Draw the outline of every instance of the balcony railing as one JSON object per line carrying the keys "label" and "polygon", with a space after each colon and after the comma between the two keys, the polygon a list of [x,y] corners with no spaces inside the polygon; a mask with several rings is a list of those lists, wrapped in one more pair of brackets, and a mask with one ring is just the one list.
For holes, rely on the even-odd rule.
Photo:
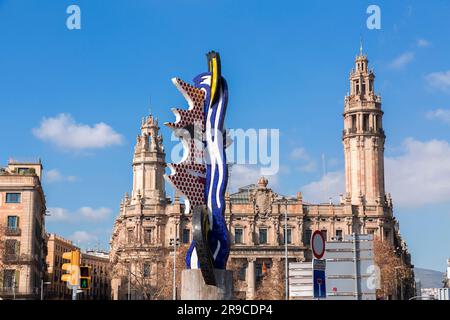
{"label": "balcony railing", "polygon": [[21,254],[23,255],[17,254],[4,254],[3,258],[3,262],[6,264],[29,264],[33,262],[31,255]]}
{"label": "balcony railing", "polygon": [[21,229],[19,228],[11,228],[9,227],[5,229],[5,235],[8,236],[20,236],[21,234]]}
{"label": "balcony railing", "polygon": [[34,296],[38,294],[39,292],[39,288],[29,288],[25,290],[17,288],[9,287],[0,287],[0,297],[7,298],[11,298],[14,296],[18,297],[23,296]]}

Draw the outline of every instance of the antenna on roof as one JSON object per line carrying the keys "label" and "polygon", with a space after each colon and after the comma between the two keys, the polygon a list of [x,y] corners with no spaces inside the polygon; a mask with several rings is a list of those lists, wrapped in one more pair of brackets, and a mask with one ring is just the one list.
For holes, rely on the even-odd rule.
{"label": "antenna on roof", "polygon": [[324,189],[325,197],[331,205],[332,202],[332,198],[328,196],[328,181],[326,163],[326,158],[324,152],[322,155],[323,173],[323,185]]}
{"label": "antenna on roof", "polygon": [[364,55],[363,54],[363,37],[364,36],[360,35],[360,56]]}

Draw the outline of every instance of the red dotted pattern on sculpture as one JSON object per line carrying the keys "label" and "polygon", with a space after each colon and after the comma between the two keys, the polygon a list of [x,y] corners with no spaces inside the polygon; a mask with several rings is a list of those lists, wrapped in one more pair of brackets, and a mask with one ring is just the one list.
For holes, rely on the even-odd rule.
{"label": "red dotted pattern on sculpture", "polygon": [[[201,205],[205,205],[205,195],[204,197],[206,168],[204,164],[203,139],[205,129],[204,124],[204,114],[205,92],[187,83],[180,79],[175,78],[174,83],[187,99],[193,102],[191,110],[176,109],[180,117],[178,122],[174,123],[167,123],[166,125],[174,129],[189,128],[196,128],[195,132],[201,136],[191,137],[189,150],[184,150],[189,153],[187,158],[184,162],[177,164],[171,164],[176,173],[167,177],[172,184],[190,201],[191,206]],[[198,139],[196,145],[195,139]]]}

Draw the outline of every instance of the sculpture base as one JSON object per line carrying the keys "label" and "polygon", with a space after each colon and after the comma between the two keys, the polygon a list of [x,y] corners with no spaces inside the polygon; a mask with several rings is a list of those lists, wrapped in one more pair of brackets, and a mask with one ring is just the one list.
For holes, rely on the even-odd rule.
{"label": "sculpture base", "polygon": [[206,285],[201,272],[199,269],[191,269],[187,270],[183,270],[181,278],[181,300],[231,300],[233,295],[233,275],[232,271],[217,269],[214,270],[217,286]]}

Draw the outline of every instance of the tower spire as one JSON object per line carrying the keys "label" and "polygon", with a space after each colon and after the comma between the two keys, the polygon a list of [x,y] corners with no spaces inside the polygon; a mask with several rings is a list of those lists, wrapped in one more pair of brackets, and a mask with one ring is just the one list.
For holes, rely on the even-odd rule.
{"label": "tower spire", "polygon": [[382,122],[383,112],[381,108],[381,97],[375,94],[374,86],[375,74],[368,68],[368,57],[362,54],[362,41],[361,39],[360,50],[361,55],[356,58],[356,65],[350,75],[350,94],[345,98],[343,139],[346,168],[346,191],[353,205],[367,204],[372,205],[383,205],[385,197],[384,178],[384,145],[385,137]]}
{"label": "tower spire", "polygon": [[133,160],[133,188],[132,199],[137,201],[138,196],[145,199],[151,203],[159,203],[165,201],[165,188],[163,176],[165,172],[165,155],[162,135],[159,134],[158,119],[151,114],[142,118],[141,127],[141,132],[137,137]]}

